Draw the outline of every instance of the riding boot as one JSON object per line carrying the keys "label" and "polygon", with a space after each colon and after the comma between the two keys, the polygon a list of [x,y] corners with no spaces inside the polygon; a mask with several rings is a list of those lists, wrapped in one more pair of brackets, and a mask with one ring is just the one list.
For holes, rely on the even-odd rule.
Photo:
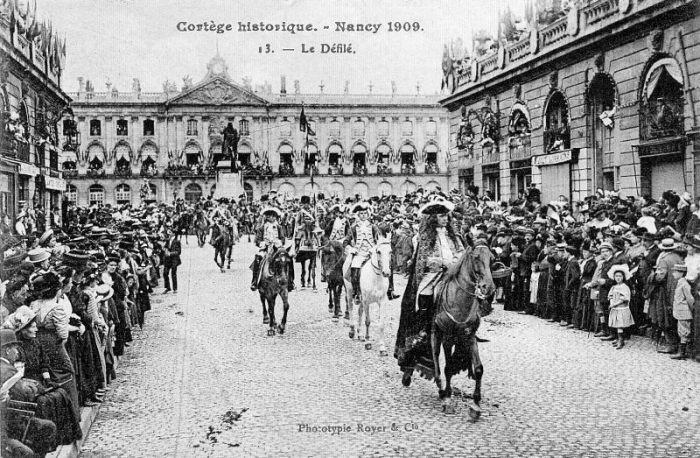
{"label": "riding boot", "polygon": [[351,281],[353,289],[353,301],[359,301],[360,297],[360,268],[352,267],[351,270]]}
{"label": "riding boot", "polygon": [[256,255],[254,260],[253,267],[253,272],[252,279],[250,287],[252,291],[258,290],[257,289],[257,285],[260,272],[262,257],[258,255]]}
{"label": "riding boot", "polygon": [[393,300],[400,297],[400,295],[398,295],[394,294],[394,279],[393,270],[392,268],[389,278],[389,287],[387,292],[387,296],[389,300]]}

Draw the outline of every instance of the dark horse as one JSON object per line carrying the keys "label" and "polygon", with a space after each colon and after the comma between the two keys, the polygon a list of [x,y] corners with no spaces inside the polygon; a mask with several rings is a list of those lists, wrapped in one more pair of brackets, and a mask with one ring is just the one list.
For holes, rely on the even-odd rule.
{"label": "dark horse", "polygon": [[[312,287],[314,291],[317,291],[316,282],[316,260],[318,252],[319,242],[318,235],[313,231],[314,225],[305,225],[301,233],[301,237],[299,240],[299,245],[296,256],[296,261],[301,264],[301,288],[304,289],[307,285]],[[308,277],[306,273],[307,260],[308,262]]]}
{"label": "dark horse", "polygon": [[199,207],[195,212],[192,225],[193,225],[194,232],[197,236],[198,242],[200,248],[204,246],[206,241],[206,236],[209,231],[210,223],[204,211]]}
{"label": "dark horse", "polygon": [[[214,225],[212,229],[212,233],[210,241],[215,250],[214,259],[217,265],[223,274],[225,271],[224,266],[226,259],[226,253],[232,245],[232,238],[227,227],[220,223]],[[230,269],[230,257],[228,261]]]}
{"label": "dark horse", "polygon": [[[342,313],[340,304],[342,292],[344,286],[343,275],[343,265],[345,261],[345,256],[342,242],[334,241],[330,241],[324,237],[323,244],[320,248],[322,263],[322,269],[327,281],[329,297],[328,307],[329,313],[334,313],[334,318],[339,319]],[[349,319],[349,312],[346,305],[346,318]]]}
{"label": "dark horse", "polygon": [[[258,291],[260,296],[263,312],[263,323],[269,323],[268,336],[274,336],[276,332],[282,335],[285,331],[288,311],[289,307],[288,296],[288,287],[290,284],[290,270],[293,269],[293,261],[286,249],[278,249],[272,256],[267,267],[263,266],[261,278],[258,285]],[[281,322],[277,324],[275,313],[275,306],[277,295],[281,297],[284,311]]]}
{"label": "dark horse", "polygon": [[[435,380],[439,390],[439,396],[443,401],[443,410],[449,414],[453,414],[455,410],[452,400],[451,377],[467,369],[469,377],[475,379],[475,386],[470,405],[470,416],[474,421],[480,417],[481,383],[484,370],[479,355],[476,333],[480,324],[479,306],[481,302],[495,290],[490,267],[493,256],[488,247],[484,245],[478,245],[472,249],[468,248],[457,263],[447,271],[444,278],[435,288],[434,296],[435,306],[435,313],[431,321],[430,343],[432,358],[432,367],[418,362],[415,366],[426,378]],[[403,386],[410,385],[413,368],[404,368]],[[440,366],[440,350],[444,351],[445,367]]]}
{"label": "dark horse", "polygon": [[176,228],[175,230],[177,234],[183,235],[188,245],[188,236],[192,225],[194,220],[191,211],[186,211],[188,212],[181,213],[177,219],[175,224]]}

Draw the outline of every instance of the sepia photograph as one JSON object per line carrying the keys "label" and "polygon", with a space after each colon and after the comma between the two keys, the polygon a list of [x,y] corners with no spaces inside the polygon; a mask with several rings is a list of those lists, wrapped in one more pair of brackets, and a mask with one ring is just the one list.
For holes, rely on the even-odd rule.
{"label": "sepia photograph", "polygon": [[380,457],[591,457],[690,458],[700,455],[700,112],[700,0],[0,0],[0,454],[1,458]]}

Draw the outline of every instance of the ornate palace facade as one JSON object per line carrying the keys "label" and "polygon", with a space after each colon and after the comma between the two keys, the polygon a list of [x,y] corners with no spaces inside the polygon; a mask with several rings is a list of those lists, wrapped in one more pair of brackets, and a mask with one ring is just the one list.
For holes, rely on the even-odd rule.
{"label": "ornate palace facade", "polygon": [[492,192],[500,201],[515,197],[531,180],[541,188],[545,202],[561,196],[578,201],[599,189],[620,191],[622,196],[649,195],[657,199],[666,188],[700,195],[700,142],[698,125],[700,70],[700,25],[697,2],[689,0],[585,0],[566,2],[547,0],[547,8],[530,20],[530,27],[505,27],[500,46],[494,44],[479,56],[465,56],[453,42],[443,58],[444,80],[451,93],[440,102],[450,110],[452,160],[450,170],[453,178],[464,187],[473,184]]}
{"label": "ornate palace facade", "polygon": [[[81,205],[100,203],[138,203],[142,200],[170,201],[179,197],[189,200],[214,194],[217,179],[211,159],[222,150],[223,130],[231,123],[238,133],[238,157],[243,167],[243,187],[250,198],[257,198],[273,189],[290,198],[322,192],[327,196],[402,194],[420,187],[448,186],[447,156],[449,124],[446,110],[438,104],[438,96],[355,94],[343,94],[300,94],[298,81],[288,94],[283,76],[279,93],[274,93],[267,87],[251,88],[248,82],[238,85],[229,75],[225,61],[218,55],[207,65],[207,74],[201,82],[192,85],[187,79],[180,92],[166,85],[163,93],[141,93],[136,80],[132,92],[94,92],[88,83],[70,97],[82,145],[74,151],[65,151],[62,160],[63,173],[68,183],[67,198]],[[298,128],[302,105],[310,128],[309,136]]]}

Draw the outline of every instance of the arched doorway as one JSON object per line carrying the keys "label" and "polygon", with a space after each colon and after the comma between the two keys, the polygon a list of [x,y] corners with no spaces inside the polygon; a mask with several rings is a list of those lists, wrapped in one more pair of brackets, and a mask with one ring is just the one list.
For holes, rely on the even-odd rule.
{"label": "arched doorway", "polygon": [[296,190],[293,184],[286,182],[280,185],[278,189],[278,195],[286,200],[287,199],[292,198],[292,200],[295,196]]}
{"label": "arched doorway", "polygon": [[357,142],[351,149],[351,154],[353,165],[353,174],[358,175],[367,175],[367,169],[366,165],[367,159],[367,147],[362,143]]}
{"label": "arched doorway", "polygon": [[202,196],[202,190],[201,186],[195,183],[191,183],[186,186],[185,191],[185,201],[191,204],[194,204],[198,202]]}

